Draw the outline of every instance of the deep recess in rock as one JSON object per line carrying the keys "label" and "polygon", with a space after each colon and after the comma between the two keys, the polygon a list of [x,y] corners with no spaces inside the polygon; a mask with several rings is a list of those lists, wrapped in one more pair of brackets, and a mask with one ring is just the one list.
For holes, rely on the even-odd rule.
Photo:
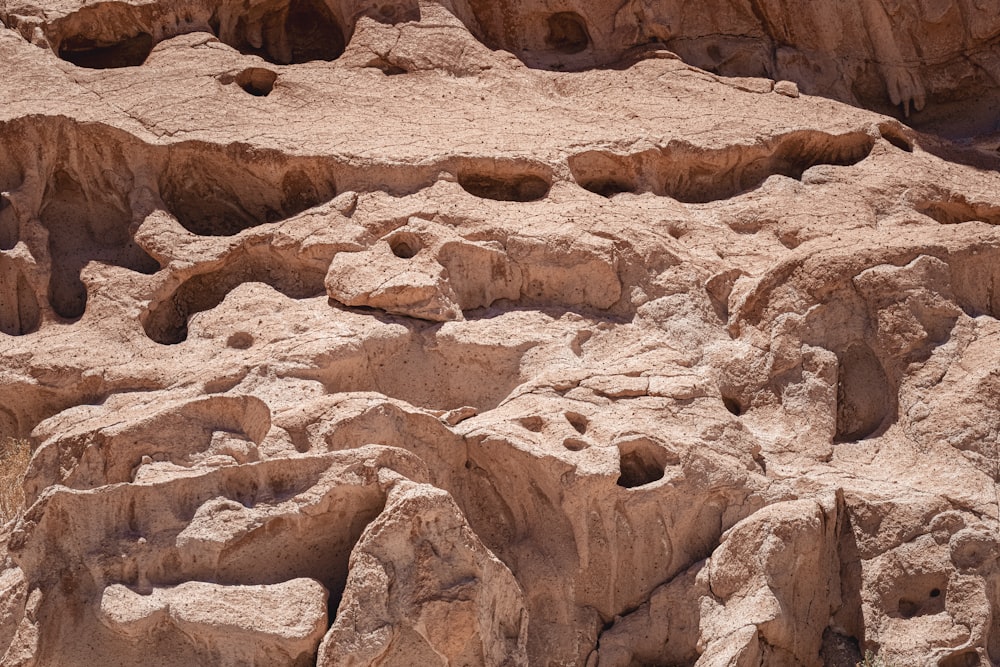
{"label": "deep recess in rock", "polygon": [[862,341],[850,344],[838,357],[839,365],[837,392],[837,441],[855,441],[865,439],[877,431],[894,410],[895,402],[893,391],[882,365],[870,347]]}
{"label": "deep recess in rock", "polygon": [[549,191],[550,183],[541,177],[533,175],[497,175],[466,172],[459,174],[459,183],[466,191],[480,198],[514,202],[530,202],[544,198]]}
{"label": "deep recess in rock", "polygon": [[77,36],[64,40],[60,44],[58,53],[59,57],[80,67],[99,69],[134,67],[143,64],[152,50],[154,43],[152,35],[143,32],[112,44],[103,44],[99,41]]}
{"label": "deep recess in rock", "polygon": [[272,0],[256,7],[236,20],[234,30],[223,29],[219,16],[214,16],[210,23],[216,34],[224,41],[246,54],[257,55],[271,62],[282,65],[335,60],[344,53],[346,41],[345,31],[323,0]]}
{"label": "deep recess in rock", "polygon": [[144,274],[156,273],[160,265],[135,243],[130,233],[132,215],[125,194],[110,188],[100,192],[90,191],[85,182],[96,175],[75,175],[66,170],[55,171],[46,187],[39,220],[48,232],[48,248],[52,263],[48,289],[48,299],[56,314],[67,320],[75,320],[83,315],[87,302],[87,290],[80,277],[83,268],[89,261],[98,261],[116,265]]}
{"label": "deep recess in rock", "polygon": [[330,199],[337,193],[332,177],[321,168],[310,169],[311,165],[280,167],[244,146],[231,146],[227,151],[205,150],[198,146],[171,151],[159,183],[160,195],[169,210],[187,230],[195,234],[209,236],[231,236],[252,227],[285,219]]}
{"label": "deep recess in rock", "polygon": [[850,166],[859,163],[869,155],[874,145],[874,138],[864,133],[854,133],[837,136],[817,132],[801,131],[779,136],[754,145],[734,146],[716,150],[706,150],[678,142],[659,150],[626,155],[603,152],[587,152],[572,156],[569,161],[570,168],[577,183],[586,189],[606,197],[622,192],[636,192],[649,191],[688,203],[706,203],[730,198],[761,186],[769,176],[778,175],[800,179],[805,171],[818,165]]}
{"label": "deep recess in rock", "polygon": [[242,71],[236,76],[235,81],[244,91],[251,95],[259,97],[267,97],[272,91],[278,75],[273,71],[263,68],[247,68]]}
{"label": "deep recess in rock", "polygon": [[388,241],[392,253],[397,257],[403,259],[410,259],[416,256],[422,248],[422,245],[419,238],[415,234],[404,232],[400,232],[390,237]]}
{"label": "deep recess in rock", "polygon": [[274,254],[265,247],[237,251],[227,259],[223,267],[211,272],[193,276],[180,285],[166,298],[149,309],[143,321],[144,330],[151,340],[167,345],[183,342],[187,337],[187,323],[191,315],[213,308],[221,303],[227,294],[239,285],[249,282],[259,282],[267,284],[291,298],[300,299],[318,296],[324,292],[323,284],[324,274],[320,271]]}
{"label": "deep recess in rock", "polygon": [[630,489],[647,485],[657,481],[664,477],[667,458],[659,446],[648,439],[640,438],[628,440],[618,444],[620,456],[620,474],[616,484],[622,487]]}
{"label": "deep recess in rock", "polygon": [[574,12],[559,12],[549,17],[547,21],[548,33],[546,37],[547,44],[556,51],[567,54],[575,54],[585,50],[590,44],[590,36],[583,18]]}

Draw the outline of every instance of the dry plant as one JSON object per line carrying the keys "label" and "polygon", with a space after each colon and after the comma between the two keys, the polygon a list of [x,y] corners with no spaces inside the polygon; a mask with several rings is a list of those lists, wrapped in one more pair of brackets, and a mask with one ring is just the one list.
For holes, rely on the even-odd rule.
{"label": "dry plant", "polygon": [[31,454],[30,444],[27,440],[8,437],[0,440],[0,524],[5,523],[15,518],[22,509],[24,504],[23,481]]}

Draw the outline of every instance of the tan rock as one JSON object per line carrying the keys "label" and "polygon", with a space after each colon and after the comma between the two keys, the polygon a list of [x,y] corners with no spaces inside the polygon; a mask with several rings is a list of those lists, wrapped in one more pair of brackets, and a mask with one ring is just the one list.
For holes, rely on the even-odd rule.
{"label": "tan rock", "polygon": [[1000,304],[1000,164],[994,114],[1000,99],[997,0],[850,0],[830,2],[626,0],[616,3],[459,0],[216,0],[0,1],[0,466],[13,466],[5,438],[26,438],[33,453],[22,484],[26,500],[0,526],[0,664],[39,667],[166,665],[775,665],[854,667],[871,650],[886,664],[949,667],[1000,664],[1000,508],[997,494]]}

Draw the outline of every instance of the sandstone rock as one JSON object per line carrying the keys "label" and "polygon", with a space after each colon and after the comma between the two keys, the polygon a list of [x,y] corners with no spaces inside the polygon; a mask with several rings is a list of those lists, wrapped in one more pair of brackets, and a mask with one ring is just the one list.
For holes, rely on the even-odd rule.
{"label": "sandstone rock", "polygon": [[27,505],[0,528],[0,664],[45,667],[164,665],[768,665],[852,667],[871,651],[887,664],[946,667],[1000,664],[1000,507],[997,493],[1000,303],[1000,164],[995,112],[1000,95],[996,0],[814,2],[629,0],[616,3],[459,0],[210,0],[3,0],[0,14],[0,438],[27,438],[33,453],[22,483]]}

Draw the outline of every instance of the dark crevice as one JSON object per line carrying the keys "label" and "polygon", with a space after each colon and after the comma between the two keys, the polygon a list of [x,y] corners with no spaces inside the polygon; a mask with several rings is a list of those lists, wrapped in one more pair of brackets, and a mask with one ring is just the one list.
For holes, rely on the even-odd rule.
{"label": "dark crevice", "polygon": [[187,323],[191,315],[211,309],[219,305],[228,293],[244,283],[253,282],[264,283],[291,298],[298,299],[316,297],[326,292],[323,284],[325,273],[317,269],[301,266],[284,258],[274,257],[266,249],[240,250],[226,262],[224,267],[212,272],[193,276],[177,287],[169,297],[153,306],[143,320],[144,330],[151,339],[162,344],[177,344],[187,339]]}
{"label": "dark crevice", "polygon": [[863,440],[875,434],[896,409],[894,391],[880,361],[868,345],[862,342],[856,342],[846,347],[838,356],[838,391],[836,441],[847,442]]}
{"label": "dark crevice", "polygon": [[574,12],[560,12],[550,16],[547,21],[548,32],[546,38],[547,45],[554,50],[564,54],[577,54],[587,49],[590,44],[591,40],[585,21],[580,15]]}
{"label": "dark crevice", "polygon": [[665,474],[665,468],[668,463],[676,463],[675,457],[658,445],[647,438],[636,438],[618,443],[618,447],[620,455],[620,474],[617,482],[618,486],[631,489],[647,485],[662,479]]}
{"label": "dark crevice", "polygon": [[816,131],[797,131],[754,145],[707,149],[675,142],[662,149],[624,155],[601,151],[592,151],[572,156],[568,161],[576,183],[591,191],[606,197],[619,192],[650,192],[671,197],[686,203],[703,203],[730,198],[761,186],[770,176],[779,175],[800,180],[807,169],[820,165],[851,166],[866,158],[874,146],[874,139],[866,133],[858,132],[836,136]]}
{"label": "dark crevice", "polygon": [[550,182],[537,175],[527,174],[518,174],[504,175],[469,172],[461,172],[458,177],[459,183],[466,191],[477,197],[499,201],[526,202],[536,201],[545,197],[548,193],[550,186]]}
{"label": "dark crevice", "polygon": [[210,236],[231,236],[252,227],[285,219],[333,198],[337,192],[332,178],[324,169],[312,170],[309,165],[275,168],[274,161],[282,165],[284,156],[275,155],[270,166],[259,152],[243,146],[230,146],[224,151],[199,149],[194,147],[172,151],[160,179],[160,195],[167,208],[187,230],[195,234]]}
{"label": "dark crevice", "polygon": [[[56,314],[67,320],[76,320],[84,314],[87,300],[87,290],[80,277],[83,267],[92,260],[125,268],[149,275],[159,270],[159,264],[135,243],[130,233],[131,214],[124,194],[100,183],[82,184],[77,176],[65,170],[58,170],[52,177],[47,186],[39,219],[48,232],[48,246],[51,262],[48,296],[51,305]],[[90,187],[103,186],[98,196]]]}
{"label": "dark crevice", "polygon": [[80,36],[74,36],[64,40],[60,43],[58,54],[60,58],[80,67],[95,69],[119,68],[140,66],[146,61],[154,45],[153,37],[148,33],[143,32],[110,44]]}

